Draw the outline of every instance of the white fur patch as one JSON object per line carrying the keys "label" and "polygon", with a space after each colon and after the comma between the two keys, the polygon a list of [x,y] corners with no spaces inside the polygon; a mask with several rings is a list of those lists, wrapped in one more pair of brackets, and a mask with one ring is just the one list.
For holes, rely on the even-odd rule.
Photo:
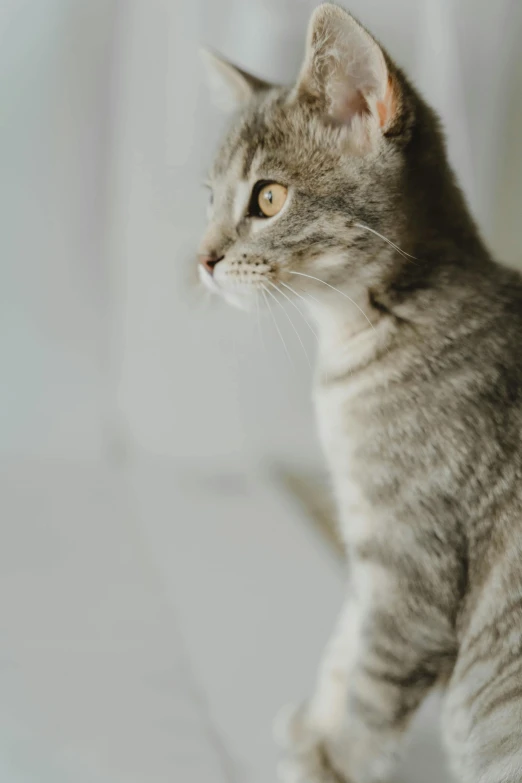
{"label": "white fur patch", "polygon": [[320,667],[315,693],[310,703],[308,715],[311,726],[322,736],[333,736],[341,730],[345,721],[348,692],[352,676],[362,653],[362,629],[365,618],[376,597],[389,591],[389,581],[387,573],[379,566],[355,564],[351,582],[352,593],[347,598],[340,615],[333,634],[325,650]]}
{"label": "white fur patch", "polygon": [[345,719],[348,690],[351,674],[359,654],[363,613],[361,604],[350,597],[343,608],[336,627],[324,653],[320,667],[315,692],[309,707],[309,720],[316,731],[322,736],[328,736],[336,733],[342,726]]}
{"label": "white fur patch", "polygon": [[245,180],[241,180],[237,183],[234,196],[233,207],[233,218],[236,225],[242,220],[246,213],[251,196],[251,185]]}
{"label": "white fur patch", "polygon": [[198,266],[198,272],[200,280],[207,289],[214,293],[221,294],[219,287],[214,280],[212,275],[200,264]]}

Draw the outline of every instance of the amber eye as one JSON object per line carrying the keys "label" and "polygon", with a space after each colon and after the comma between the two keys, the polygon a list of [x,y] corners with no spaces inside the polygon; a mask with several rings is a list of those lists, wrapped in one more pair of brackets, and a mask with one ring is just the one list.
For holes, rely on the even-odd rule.
{"label": "amber eye", "polygon": [[278,214],[285,203],[287,196],[287,188],[281,184],[275,183],[258,183],[254,189],[252,200],[249,210],[250,216],[263,217],[272,217]]}

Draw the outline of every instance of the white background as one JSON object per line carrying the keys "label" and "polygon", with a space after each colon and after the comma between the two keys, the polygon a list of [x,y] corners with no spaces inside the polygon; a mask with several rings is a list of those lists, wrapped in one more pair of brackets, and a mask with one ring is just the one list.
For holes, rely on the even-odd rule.
{"label": "white background", "polygon": [[[326,550],[259,465],[321,465],[310,402],[310,371],[291,332],[281,320],[295,363],[290,367],[269,318],[263,319],[264,350],[254,320],[215,302],[209,309],[192,282],[195,251],[204,222],[206,193],[200,186],[224,121],[210,106],[196,49],[203,42],[265,78],[289,82],[298,70],[308,16],[315,2],[297,0],[0,0],[0,325],[0,779],[15,783],[115,783],[269,781],[275,760],[267,724],[279,702],[304,694],[339,601],[342,578]],[[499,259],[522,265],[522,56],[522,4],[516,0],[353,0],[350,9],[378,36],[442,113],[454,162],[486,238]],[[425,783],[444,779],[432,744],[423,744],[433,728],[429,722],[415,751]]]}
{"label": "white background", "polygon": [[[188,459],[234,458],[246,452],[294,457],[317,453],[309,403],[309,370],[292,337],[296,368],[292,372],[269,320],[262,324],[268,351],[263,354],[253,319],[215,305],[208,311],[187,283],[204,219],[206,195],[200,186],[223,122],[209,104],[196,48],[203,42],[265,77],[284,82],[294,78],[302,55],[303,35],[313,1],[293,0],[2,0],[0,7],[2,82],[2,263],[0,352],[3,382],[0,387],[1,454],[101,456],[115,447]],[[518,44],[522,30],[522,5],[516,0],[371,0],[355,0],[350,7],[384,43],[442,113],[449,135],[451,153],[484,233],[497,255],[509,263],[520,263],[522,183],[520,120],[522,112],[522,64]]]}

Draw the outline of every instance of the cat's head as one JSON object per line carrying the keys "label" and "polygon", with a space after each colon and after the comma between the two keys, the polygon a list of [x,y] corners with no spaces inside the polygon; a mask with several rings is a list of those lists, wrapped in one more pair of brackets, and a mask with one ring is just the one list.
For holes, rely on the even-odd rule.
{"label": "cat's head", "polygon": [[310,22],[304,62],[296,84],[290,88],[274,87],[213,56],[208,57],[217,96],[234,110],[233,122],[209,174],[210,199],[208,225],[199,249],[199,273],[205,285],[232,303],[248,308],[257,296],[290,293],[287,285],[299,293],[322,285],[313,278],[347,289],[367,289],[405,260],[374,232],[407,244],[403,231],[406,211],[403,205],[405,150],[411,137],[416,98],[398,70],[371,35],[347,12],[330,3],[317,8]]}

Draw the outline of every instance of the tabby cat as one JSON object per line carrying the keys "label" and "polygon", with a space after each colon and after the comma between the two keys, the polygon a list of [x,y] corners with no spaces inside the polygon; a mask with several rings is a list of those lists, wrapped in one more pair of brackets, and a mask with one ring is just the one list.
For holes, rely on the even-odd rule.
{"label": "tabby cat", "polygon": [[382,48],[352,16],[334,4],[318,7],[310,22],[304,62],[295,86],[274,87],[214,56],[208,56],[218,97],[234,110],[233,121],[210,174],[209,225],[199,250],[199,273],[204,284],[233,304],[251,308],[275,296],[314,320],[320,341],[315,396],[319,428],[334,487],[349,568],[345,605],[322,662],[314,696],[286,714],[284,733],[286,760],[280,776],[287,783],[373,783],[389,776],[411,718],[432,687],[444,686],[443,732],[455,776],[464,783],[516,783],[522,776],[522,276],[497,264],[483,243],[450,168],[438,119]]}

